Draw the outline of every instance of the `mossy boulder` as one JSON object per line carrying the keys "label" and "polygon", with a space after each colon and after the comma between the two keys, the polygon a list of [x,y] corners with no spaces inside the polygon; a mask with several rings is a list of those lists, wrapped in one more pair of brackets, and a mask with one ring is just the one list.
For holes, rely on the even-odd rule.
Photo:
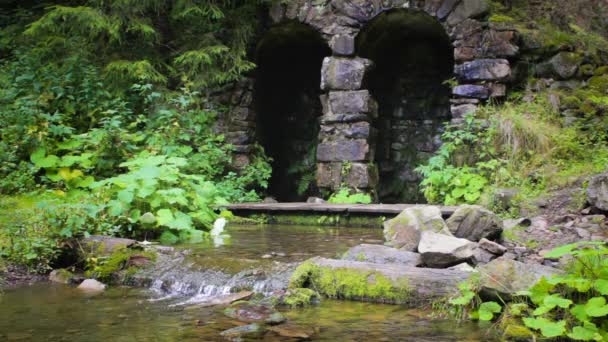
{"label": "mossy boulder", "polygon": [[498,238],[502,232],[503,228],[502,220],[494,213],[480,206],[466,205],[468,206],[462,206],[456,210],[452,216],[447,221],[447,225],[450,231],[454,236],[477,242],[484,238],[489,240],[493,240]]}
{"label": "mossy boulder", "polygon": [[579,54],[571,52],[559,52],[546,62],[539,64],[536,69],[536,74],[537,76],[549,78],[568,79],[575,76],[583,59]]}
{"label": "mossy boulder", "polygon": [[233,341],[240,341],[244,338],[256,338],[261,337],[263,333],[267,330],[261,325],[254,323],[249,325],[240,326],[226,330],[219,334],[226,339]]}
{"label": "mossy boulder", "polygon": [[281,300],[281,304],[288,306],[292,308],[308,306],[320,302],[320,294],[312,289],[304,288],[292,288],[287,291]]}
{"label": "mossy boulder", "polygon": [[74,278],[74,274],[71,272],[65,269],[57,269],[52,271],[49,275],[49,281],[56,283],[64,284],[68,284],[71,283],[73,278]]}
{"label": "mossy boulder", "polygon": [[608,172],[606,173],[600,174],[593,177],[590,179],[587,189],[587,199],[590,204],[594,207],[602,211],[608,212]]}
{"label": "mossy boulder", "polygon": [[417,251],[418,244],[421,236],[421,232],[427,230],[448,235],[452,235],[449,230],[441,215],[441,211],[438,207],[432,206],[415,206],[417,207],[408,208],[403,211],[396,217],[384,223],[384,236],[386,241],[386,245],[404,250],[413,252]]}
{"label": "mossy boulder", "polygon": [[519,291],[527,290],[539,281],[543,277],[547,278],[562,273],[557,269],[537,264],[527,264],[502,257],[491,261],[487,264],[478,267],[480,275],[480,285],[482,290],[485,294],[493,297],[498,296],[502,298],[509,298],[514,295]]}
{"label": "mossy boulder", "polygon": [[435,299],[454,294],[458,292],[458,284],[470,277],[471,273],[456,270],[430,269],[392,264],[377,264],[365,262],[329,259],[317,257],[306,261],[297,268],[290,279],[290,288],[310,288],[329,298],[355,300],[383,303],[418,305],[422,303],[429,303]]}
{"label": "mossy boulder", "polygon": [[600,76],[595,76],[589,79],[588,84],[589,88],[590,88],[599,92],[603,94],[607,94],[608,92],[608,75],[602,75]]}

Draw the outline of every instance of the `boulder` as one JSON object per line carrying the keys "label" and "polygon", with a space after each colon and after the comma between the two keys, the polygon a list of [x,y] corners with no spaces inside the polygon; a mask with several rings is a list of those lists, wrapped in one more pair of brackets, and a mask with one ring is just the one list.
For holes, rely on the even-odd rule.
{"label": "boulder", "polygon": [[502,220],[494,213],[479,206],[460,206],[450,218],[446,221],[450,231],[454,236],[476,242],[484,238],[491,240],[496,239],[501,235],[503,228]]}
{"label": "boulder", "polygon": [[85,292],[90,293],[97,293],[105,291],[106,285],[94,279],[86,279],[76,288],[78,289]]}
{"label": "boulder", "polygon": [[560,79],[567,79],[572,77],[575,75],[582,60],[581,56],[575,53],[569,52],[559,52],[548,61],[538,65],[536,71],[537,76],[545,77],[549,78],[554,77]]}
{"label": "boulder", "polygon": [[562,273],[557,269],[537,264],[527,264],[513,260],[508,259],[504,257],[500,257],[487,264],[478,267],[480,274],[480,284],[484,292],[490,295],[510,296],[519,291],[527,290],[537,282],[542,277],[550,277]]}
{"label": "boulder", "polygon": [[421,255],[424,265],[433,268],[443,268],[455,265],[469,260],[473,257],[476,244],[468,240],[424,230],[421,234],[421,238],[418,246],[418,250]]}
{"label": "boulder", "polygon": [[372,65],[371,60],[360,58],[326,57],[323,62],[321,74],[321,90],[356,90],[361,88],[362,83],[366,70]]}
{"label": "boulder", "polygon": [[361,244],[348,250],[342,258],[342,260],[361,261],[382,264],[397,264],[417,267],[423,263],[419,254],[390,247],[381,245]]}
{"label": "boulder", "polygon": [[608,211],[608,172],[601,174],[592,177],[590,181],[587,188],[587,199],[590,204],[594,207],[602,211]]}
{"label": "boulder", "polygon": [[442,217],[440,208],[433,206],[415,206],[417,207],[408,208],[403,211],[396,217],[390,220],[384,222],[384,236],[386,241],[386,245],[407,251],[416,252],[420,240],[422,231],[429,230],[435,232],[440,232],[447,235],[451,235],[447,226]]}
{"label": "boulder", "polygon": [[319,257],[315,257],[301,264],[293,274],[290,283],[290,288],[312,287],[322,295],[333,298],[368,301],[373,302],[418,305],[423,302],[441,298],[458,293],[458,284],[466,280],[471,276],[471,272],[466,271],[424,268],[393,264],[377,264],[366,262],[328,259]]}
{"label": "boulder", "polygon": [[473,257],[471,260],[473,264],[477,265],[486,264],[493,260],[497,258],[497,255],[493,254],[488,251],[477,246],[473,251]]}
{"label": "boulder", "polygon": [[286,319],[282,314],[272,307],[267,305],[258,304],[246,301],[239,301],[224,310],[224,314],[229,317],[243,322],[252,323],[260,323],[271,324],[271,325],[283,323]]}

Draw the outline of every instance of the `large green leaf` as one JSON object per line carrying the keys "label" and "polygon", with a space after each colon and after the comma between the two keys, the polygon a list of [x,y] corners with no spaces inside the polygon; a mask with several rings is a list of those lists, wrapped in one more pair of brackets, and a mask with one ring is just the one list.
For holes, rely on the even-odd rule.
{"label": "large green leaf", "polygon": [[57,167],[60,159],[57,156],[53,155],[46,156],[46,150],[43,148],[38,148],[31,156],[30,158],[37,168],[52,168]]}
{"label": "large green leaf", "polygon": [[489,321],[493,319],[494,318],[494,314],[500,313],[502,310],[502,306],[499,304],[493,301],[488,301],[490,302],[485,302],[481,304],[478,311],[479,315],[479,320],[484,321]]}
{"label": "large green leaf", "polygon": [[601,317],[608,316],[608,305],[606,305],[606,299],[603,297],[596,297],[589,299],[585,305],[585,311],[588,316],[593,317]]}
{"label": "large green leaf", "polygon": [[175,214],[175,218],[171,221],[166,224],[169,228],[177,230],[189,230],[193,229],[193,226],[191,217],[179,211],[178,210]]}
{"label": "large green leaf", "polygon": [[594,282],[593,286],[600,294],[604,295],[608,295],[608,280],[604,279],[599,279]]}
{"label": "large green leaf", "polygon": [[524,324],[528,327],[536,330],[540,330],[543,336],[548,338],[557,337],[565,334],[566,330],[566,326],[567,322],[563,320],[555,322],[543,317],[537,318],[533,318],[527,317],[523,319]]}
{"label": "large green leaf", "polygon": [[575,340],[586,341],[603,341],[602,337],[599,333],[599,331],[596,325],[590,322],[585,322],[584,326],[576,326],[572,328],[572,332],[568,334],[568,338],[569,337]]}
{"label": "large green leaf", "polygon": [[156,220],[157,218],[157,224],[161,226],[166,226],[175,219],[171,210],[167,209],[161,209],[157,211]]}

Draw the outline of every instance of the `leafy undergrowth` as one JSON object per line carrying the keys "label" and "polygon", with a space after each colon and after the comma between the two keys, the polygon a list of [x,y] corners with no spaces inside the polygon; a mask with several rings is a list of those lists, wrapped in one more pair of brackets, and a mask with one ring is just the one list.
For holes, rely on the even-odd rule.
{"label": "leafy undergrowth", "polygon": [[337,192],[331,195],[328,200],[328,203],[339,204],[368,204],[372,202],[371,195],[364,193],[356,193],[358,192],[352,193],[348,188],[342,188]]}
{"label": "leafy undergrowth", "polygon": [[500,106],[486,105],[474,115],[467,116],[463,125],[450,127],[443,136],[444,144],[428,163],[416,168],[424,177],[422,185],[425,196],[429,202],[446,204],[471,203],[482,203],[492,207],[492,195],[496,188],[518,189],[519,194],[517,200],[524,203],[549,191],[569,186],[583,177],[604,171],[608,168],[608,149],[606,131],[608,127],[608,107],[598,106],[591,109],[589,117],[583,116],[573,125],[565,125],[563,117],[552,108],[548,101],[549,93],[539,93],[531,102],[516,98]]}
{"label": "leafy undergrowth", "polygon": [[545,257],[554,258],[569,256],[573,259],[565,274],[554,276],[548,279],[544,277],[528,290],[519,292],[511,302],[482,301],[478,295],[479,287],[473,282],[460,284],[461,295],[449,301],[453,311],[460,317],[483,321],[496,321],[507,339],[534,339],[538,338],[557,339],[568,339],[580,341],[608,341],[608,248],[604,242],[580,242],[559,247],[548,253]]}

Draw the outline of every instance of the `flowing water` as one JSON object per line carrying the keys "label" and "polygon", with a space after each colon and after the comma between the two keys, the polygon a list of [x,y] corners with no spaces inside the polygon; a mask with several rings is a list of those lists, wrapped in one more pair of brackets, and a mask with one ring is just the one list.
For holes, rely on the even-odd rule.
{"label": "flowing water", "polygon": [[[0,296],[0,341],[193,341],[221,341],[220,332],[240,324],[222,314],[223,307],[201,307],[196,305],[244,288],[267,294],[284,288],[291,272],[299,262],[315,255],[330,257],[339,256],[350,247],[362,243],[382,243],[381,230],[344,228],[338,229],[310,227],[260,226],[251,227],[236,226],[226,228],[230,238],[201,244],[182,246],[161,252],[155,267],[138,275],[136,283],[142,287],[114,287],[97,296],[86,295],[68,286],[44,284],[7,290]],[[289,323],[278,327],[308,334],[316,341],[485,341],[491,340],[484,330],[473,324],[462,324],[452,321],[429,319],[428,313],[399,306],[323,300],[318,306],[284,311]],[[259,340],[272,341],[290,340],[271,330]]]}

